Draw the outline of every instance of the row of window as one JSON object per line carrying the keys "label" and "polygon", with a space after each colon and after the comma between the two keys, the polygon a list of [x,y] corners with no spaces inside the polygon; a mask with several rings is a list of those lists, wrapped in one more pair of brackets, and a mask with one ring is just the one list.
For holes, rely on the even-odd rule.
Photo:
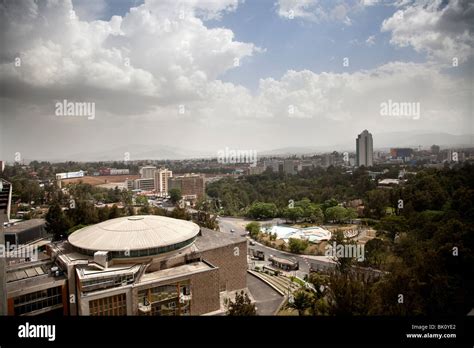
{"label": "row of window", "polygon": [[123,316],[127,314],[126,294],[120,294],[93,300],[89,301],[89,312],[91,316],[112,316],[114,315]]}
{"label": "row of window", "polygon": [[81,285],[82,289],[84,292],[113,287],[132,283],[134,280],[134,274],[125,275],[108,278],[100,278],[91,280],[83,281]]}
{"label": "row of window", "polygon": [[15,315],[20,315],[28,313],[45,308],[57,305],[62,304],[62,290],[60,285],[59,287],[51,288],[31,293],[14,298],[14,309]]}
{"label": "row of window", "polygon": [[19,305],[31,302],[33,302],[46,298],[58,295],[62,293],[62,289],[61,286],[57,286],[59,287],[55,287],[33,292],[23,295],[14,298],[14,306]]}
{"label": "row of window", "polygon": [[[180,249],[190,244],[194,241],[196,237],[192,238],[182,242],[166,246],[154,248],[135,250],[113,251],[109,252],[109,259],[118,258],[132,258],[157,255]],[[79,253],[91,256],[93,256],[96,250],[90,250],[76,247],[76,249]]]}
{"label": "row of window", "polygon": [[181,296],[189,296],[191,293],[191,289],[189,281],[182,281],[174,284],[170,284],[147,289],[141,290],[138,294],[139,306],[151,306],[151,311],[146,313],[145,315],[159,316],[163,316],[167,315],[171,316],[180,315],[190,315],[190,300],[188,299],[180,301]]}

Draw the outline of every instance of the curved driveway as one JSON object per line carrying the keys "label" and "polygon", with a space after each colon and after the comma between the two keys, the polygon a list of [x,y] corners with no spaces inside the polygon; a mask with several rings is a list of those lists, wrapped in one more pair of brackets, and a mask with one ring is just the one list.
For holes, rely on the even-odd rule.
{"label": "curved driveway", "polygon": [[[329,264],[334,264],[334,261],[325,256],[301,255],[278,250],[266,246],[257,242],[256,241],[254,246],[249,246],[250,248],[262,251],[265,253],[265,260],[271,255],[284,258],[292,258],[299,262],[299,270],[295,273],[301,278],[303,278],[305,274],[309,273],[310,262],[315,264],[319,264],[326,267]],[[235,230],[234,234],[242,235],[246,234],[245,225],[254,220],[247,220],[242,218],[224,217],[219,217],[219,225],[221,232],[230,233],[231,229]],[[274,219],[261,222],[261,224],[272,224],[281,223],[285,220],[279,219]]]}

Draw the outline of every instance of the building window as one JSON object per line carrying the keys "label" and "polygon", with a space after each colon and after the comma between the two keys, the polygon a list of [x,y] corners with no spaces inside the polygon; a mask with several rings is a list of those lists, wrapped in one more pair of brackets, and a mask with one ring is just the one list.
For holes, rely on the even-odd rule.
{"label": "building window", "polygon": [[28,313],[46,308],[55,306],[62,305],[62,286],[51,288],[34,292],[19,296],[14,298],[14,309],[15,315],[22,315]]}
{"label": "building window", "polygon": [[89,301],[89,314],[92,316],[122,316],[127,314],[126,294],[120,294],[111,296],[97,299]]}
{"label": "building window", "polygon": [[[165,316],[190,315],[191,289],[189,280],[188,280],[175,283],[142,290],[139,291],[138,296],[139,302],[138,306],[140,315]],[[183,297],[184,295],[188,297]]]}

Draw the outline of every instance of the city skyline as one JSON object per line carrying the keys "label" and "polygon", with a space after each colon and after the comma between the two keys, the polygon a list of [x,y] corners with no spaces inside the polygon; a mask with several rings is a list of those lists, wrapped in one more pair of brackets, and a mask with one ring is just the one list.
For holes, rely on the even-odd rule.
{"label": "city skyline", "polygon": [[[262,152],[285,148],[304,147],[326,148],[341,147],[364,128],[369,128],[374,135],[397,132],[417,135],[447,133],[457,137],[464,134],[462,144],[473,145],[472,105],[470,101],[473,57],[472,50],[473,26],[469,16],[473,4],[460,1],[440,2],[407,1],[403,2],[353,1],[328,3],[288,1],[239,1],[235,0],[194,2],[144,1],[104,2],[83,1],[45,2],[8,2],[0,8],[1,26],[6,36],[0,58],[2,111],[0,122],[0,157],[12,162],[17,152],[25,159],[65,160],[77,154],[93,154],[96,159],[120,159],[124,152],[134,153],[134,144],[151,149],[167,146],[182,151],[178,158],[198,156],[202,153],[213,154],[224,148],[251,149]],[[399,146],[420,146],[414,138],[413,143]],[[114,155],[112,149],[123,149],[120,154]],[[387,147],[400,145],[392,142]]]}

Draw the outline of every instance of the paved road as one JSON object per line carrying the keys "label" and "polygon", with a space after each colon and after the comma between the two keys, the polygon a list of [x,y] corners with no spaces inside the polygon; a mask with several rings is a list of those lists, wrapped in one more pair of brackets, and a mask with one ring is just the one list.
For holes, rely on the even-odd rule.
{"label": "paved road", "polygon": [[[255,242],[254,246],[249,246],[250,248],[264,252],[266,261],[270,255],[278,257],[294,259],[299,262],[299,269],[295,274],[301,278],[302,278],[309,273],[310,262],[322,265],[326,265],[329,263],[323,256],[315,256],[305,255],[307,256],[298,255],[270,248],[259,243]],[[242,235],[246,232],[244,227],[241,226],[249,222],[242,218],[220,217],[219,222],[221,232],[230,233],[231,228],[235,230],[234,234]],[[275,224],[284,222],[280,219],[275,219],[271,220],[265,221],[261,223]]]}
{"label": "paved road", "polygon": [[284,298],[281,295],[268,285],[256,277],[252,275],[247,273],[247,285],[249,290],[256,302],[257,314],[260,315],[274,315],[277,309],[278,309]]}

